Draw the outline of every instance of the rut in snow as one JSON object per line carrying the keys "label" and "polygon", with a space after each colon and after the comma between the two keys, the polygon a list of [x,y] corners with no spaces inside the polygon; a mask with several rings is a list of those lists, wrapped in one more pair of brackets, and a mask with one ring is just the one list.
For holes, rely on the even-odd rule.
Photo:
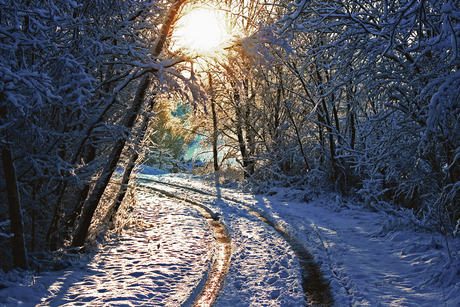
{"label": "rut in snow", "polygon": [[[281,237],[287,241],[292,248],[298,258],[302,273],[302,287],[307,297],[307,304],[310,306],[332,306],[333,302],[332,295],[328,284],[326,280],[324,280],[323,275],[319,267],[314,261],[313,257],[304,246],[301,242],[281,226],[273,222],[261,212],[239,201],[214,195],[214,194],[197,189],[183,186],[172,183],[167,183],[155,180],[145,180],[147,181],[189,191],[200,194],[219,198],[226,201],[234,203],[244,208],[252,214],[256,216],[266,224],[276,230]],[[163,192],[179,199],[185,199],[177,196],[175,196],[172,192],[163,191]],[[188,200],[186,201],[193,203],[198,206],[204,207],[204,205]],[[157,189],[159,191],[163,190]]]}
{"label": "rut in snow", "polygon": [[196,293],[193,293],[183,305],[184,306],[195,306],[203,307],[210,306],[214,303],[223,284],[225,277],[230,267],[231,253],[231,239],[225,226],[219,222],[219,216],[202,204],[179,197],[171,193],[149,186],[143,186],[152,191],[155,191],[170,198],[174,198],[192,205],[208,220],[213,229],[214,235],[217,242],[217,247],[213,257],[212,264],[209,272],[201,289],[197,289]]}

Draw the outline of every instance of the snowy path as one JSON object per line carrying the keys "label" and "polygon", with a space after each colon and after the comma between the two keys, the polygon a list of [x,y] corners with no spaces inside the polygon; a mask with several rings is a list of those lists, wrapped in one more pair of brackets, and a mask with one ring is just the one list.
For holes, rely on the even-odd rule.
{"label": "snowy path", "polygon": [[[62,276],[49,285],[50,295],[38,306],[83,306],[87,305],[98,306],[181,306],[196,290],[201,288],[201,283],[210,267],[214,241],[213,234],[207,221],[193,208],[176,201],[146,193],[140,195],[141,206],[138,211],[141,230],[135,228],[124,232],[120,238],[106,245],[86,266],[62,272]],[[47,275],[37,280],[38,283],[47,283]],[[53,278],[56,272],[51,272],[49,278]]]}
{"label": "snowy path", "polygon": [[172,200],[178,200],[197,208],[201,213],[203,217],[207,219],[212,227],[215,239],[212,263],[207,273],[205,278],[203,278],[201,284],[189,297],[183,305],[186,306],[192,305],[202,307],[211,306],[214,304],[221,289],[229,269],[230,265],[232,251],[231,240],[227,227],[223,223],[219,221],[220,216],[207,207],[200,203],[189,200],[184,198],[178,197],[174,194],[152,186],[152,183],[144,186],[145,189],[156,192],[160,194],[168,197]]}
{"label": "snowy path", "polygon": [[[241,206],[210,192],[203,194],[204,191],[197,190],[189,187],[173,185],[167,186],[151,180],[143,181],[143,185],[149,186],[169,194],[173,194],[193,202],[204,204],[218,214],[220,218],[230,231],[233,249],[230,269],[224,286],[214,306],[306,306],[306,299],[302,289],[302,280],[299,263],[294,251],[287,241],[271,226]],[[271,238],[265,241],[264,238]]]}
{"label": "snowy path", "polygon": [[[341,198],[320,199],[306,203],[302,202],[288,189],[274,189],[269,197],[242,193],[237,190],[213,187],[209,181],[207,185],[199,184],[198,178],[188,175],[163,175],[161,181],[177,185],[182,185],[211,194],[241,202],[255,209],[300,240],[314,255],[331,287],[336,306],[453,306],[460,306],[460,265],[458,255],[450,259],[442,235],[412,229],[413,225],[408,218],[389,215],[383,212],[366,212],[352,203],[343,203]],[[451,250],[459,251],[458,240],[451,243]],[[269,236],[261,236],[260,240],[272,241]],[[301,306],[295,299],[292,306]],[[240,212],[233,208],[235,214],[241,216]],[[231,213],[233,209],[225,209]]]}
{"label": "snowy path", "polygon": [[[254,259],[259,255],[264,255],[267,250],[271,250],[275,247],[294,251],[294,261],[300,265],[300,274],[297,276],[306,295],[306,303],[297,298],[293,306],[300,306],[304,304],[311,306],[315,305],[324,306],[330,305],[332,301],[332,297],[329,288],[311,254],[296,237],[290,233],[283,227],[274,223],[269,219],[265,218],[263,212],[257,208],[253,208],[244,202],[231,197],[223,197],[217,188],[214,192],[204,189],[198,189],[182,184],[160,181],[151,178],[140,180],[141,185],[147,187],[154,187],[160,191],[169,195],[174,195],[183,199],[189,199],[197,198],[208,206],[215,206],[215,210],[220,210],[225,212],[225,216],[233,216],[229,220],[230,223],[242,218],[250,216],[252,218],[241,221],[246,229],[244,229],[239,233],[234,232],[241,228],[240,223],[231,224],[231,228],[235,234],[235,238],[239,238],[250,233],[252,228],[262,225],[269,231],[258,236],[261,238],[274,238],[280,241],[285,241],[281,247],[279,242],[270,242],[268,246],[263,246],[254,254]],[[281,278],[278,275],[279,269],[275,265],[270,273],[269,284],[282,280],[291,274],[283,272]],[[234,245],[243,250],[252,249],[244,241],[236,239]],[[233,266],[238,266],[238,262],[243,264],[243,271],[248,271],[247,263],[244,263],[244,256],[239,260],[232,260]],[[270,299],[276,299],[282,290],[275,288],[270,295]],[[271,288],[265,283],[261,283],[266,288]],[[230,296],[233,297],[240,291],[237,291]],[[283,305],[291,304],[284,300]],[[234,217],[232,211],[237,211]],[[271,265],[273,266],[276,262],[275,260]],[[264,293],[259,290],[258,293]],[[265,241],[260,239],[257,241]],[[279,258],[279,255],[274,257]]]}
{"label": "snowy path", "polygon": [[[272,189],[268,195],[255,195],[244,193],[238,189],[226,189],[213,186],[211,182],[198,177],[174,174],[159,176],[140,174],[140,183],[154,187],[159,180],[170,185],[160,185],[161,189],[194,203],[206,205],[228,229],[232,245],[231,264],[214,307],[239,306],[307,306],[306,297],[302,287],[302,273],[296,252],[281,233],[286,232],[313,255],[329,285],[336,306],[427,306],[460,307],[460,261],[457,253],[449,258],[443,237],[416,229],[406,216],[364,211],[360,206],[337,197],[312,198],[310,202],[300,202],[301,191],[279,188]],[[135,211],[139,216],[139,227],[126,230],[118,241],[110,242],[102,247],[100,252],[85,262],[77,263],[65,270],[32,276],[26,272],[17,272],[0,276],[0,306],[188,306],[201,289],[210,270],[215,243],[213,232],[208,222],[194,207],[178,201],[146,191],[139,196],[140,207]],[[268,224],[251,212],[248,207],[268,218]],[[451,251],[458,252],[460,246],[457,241],[451,241]]]}
{"label": "snowy path", "polygon": [[430,249],[430,242],[420,242],[413,246],[420,246],[419,251],[414,249],[412,255],[407,259],[400,250],[404,250],[404,240],[411,237],[403,238],[404,234],[398,233],[388,238],[376,236],[382,229],[376,222],[377,214],[369,213],[363,213],[357,216],[355,212],[350,213],[345,210],[338,212],[333,216],[319,208],[312,212],[311,207],[306,210],[298,205],[283,213],[283,218],[290,223],[291,227],[296,227],[304,231],[298,233],[309,241],[317,242],[321,245],[318,253],[322,253],[325,265],[324,271],[332,273],[330,277],[332,287],[341,292],[341,299],[336,303],[340,306],[358,305],[366,306],[443,306],[444,304],[437,293],[427,285],[423,285],[425,278],[430,279],[423,270],[430,266],[431,259],[439,255],[434,246],[431,254],[422,253]]}

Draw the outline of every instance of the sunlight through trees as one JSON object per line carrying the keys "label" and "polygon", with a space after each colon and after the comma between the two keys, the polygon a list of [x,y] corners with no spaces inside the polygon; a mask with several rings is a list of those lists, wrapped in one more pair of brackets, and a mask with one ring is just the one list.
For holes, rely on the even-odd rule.
{"label": "sunlight through trees", "polygon": [[[213,172],[228,166],[238,169],[257,192],[266,192],[270,185],[298,186],[303,189],[331,189],[345,195],[356,195],[369,206],[413,210],[414,214],[447,236],[456,233],[460,216],[460,93],[460,43],[460,9],[456,1],[350,1],[334,2],[238,0],[212,1],[169,0],[165,1],[37,1],[4,0],[0,5],[0,141],[2,156],[0,222],[0,257],[5,260],[5,268],[24,265],[23,254],[95,245],[99,229],[111,225],[105,217],[115,215],[132,183],[133,168],[143,161],[150,135],[162,127],[151,123],[159,120],[168,100],[187,105],[189,119],[179,134],[183,139],[201,135],[203,148],[212,148],[214,160],[203,168]],[[171,149],[163,149],[176,158],[172,163],[179,163],[182,158]]]}

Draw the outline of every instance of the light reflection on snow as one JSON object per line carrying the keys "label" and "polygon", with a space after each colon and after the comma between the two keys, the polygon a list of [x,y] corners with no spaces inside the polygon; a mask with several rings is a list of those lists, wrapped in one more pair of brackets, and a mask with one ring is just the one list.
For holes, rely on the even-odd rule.
{"label": "light reflection on snow", "polygon": [[[82,303],[101,306],[111,305],[142,306],[178,306],[187,299],[193,290],[200,281],[210,264],[211,251],[207,247],[213,240],[212,232],[206,221],[199,217],[194,217],[190,208],[173,201],[167,201],[158,198],[156,206],[146,206],[142,208],[145,218],[154,226],[138,230],[134,229],[126,231],[118,241],[109,242],[101,254],[96,254],[85,270],[73,272],[69,271],[49,288],[53,288],[52,295],[43,300],[40,306],[54,306],[78,304]],[[161,235],[162,241],[156,240],[157,235]]]}
{"label": "light reflection on snow", "polygon": [[265,197],[263,197],[263,200],[266,208],[270,209],[272,208],[269,200]]}

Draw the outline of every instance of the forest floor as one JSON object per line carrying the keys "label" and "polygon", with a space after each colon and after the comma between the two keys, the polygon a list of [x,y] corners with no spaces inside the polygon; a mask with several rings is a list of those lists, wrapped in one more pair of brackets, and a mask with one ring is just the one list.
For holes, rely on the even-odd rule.
{"label": "forest floor", "polygon": [[[386,210],[367,210],[358,202],[344,199],[334,194],[305,196],[305,192],[286,188],[273,188],[265,196],[246,193],[235,186],[224,188],[214,185],[213,181],[187,174],[159,174],[145,171],[139,175],[142,191],[138,193],[138,204],[133,213],[135,222],[118,237],[101,243],[96,252],[87,255],[60,271],[37,273],[18,270],[0,274],[0,306],[188,306],[199,293],[209,273],[215,249],[213,230],[209,223],[196,208],[183,201],[163,196],[149,189],[155,187],[191,201],[202,204],[211,210],[227,228],[231,239],[232,253],[230,267],[214,306],[306,306],[309,302],[302,288],[301,269],[294,247],[275,228],[289,234],[313,256],[330,288],[330,294],[336,306],[460,306],[460,264],[458,239],[449,241],[450,255],[443,236],[416,227],[409,213]],[[260,213],[269,223],[254,215],[251,210]]]}

